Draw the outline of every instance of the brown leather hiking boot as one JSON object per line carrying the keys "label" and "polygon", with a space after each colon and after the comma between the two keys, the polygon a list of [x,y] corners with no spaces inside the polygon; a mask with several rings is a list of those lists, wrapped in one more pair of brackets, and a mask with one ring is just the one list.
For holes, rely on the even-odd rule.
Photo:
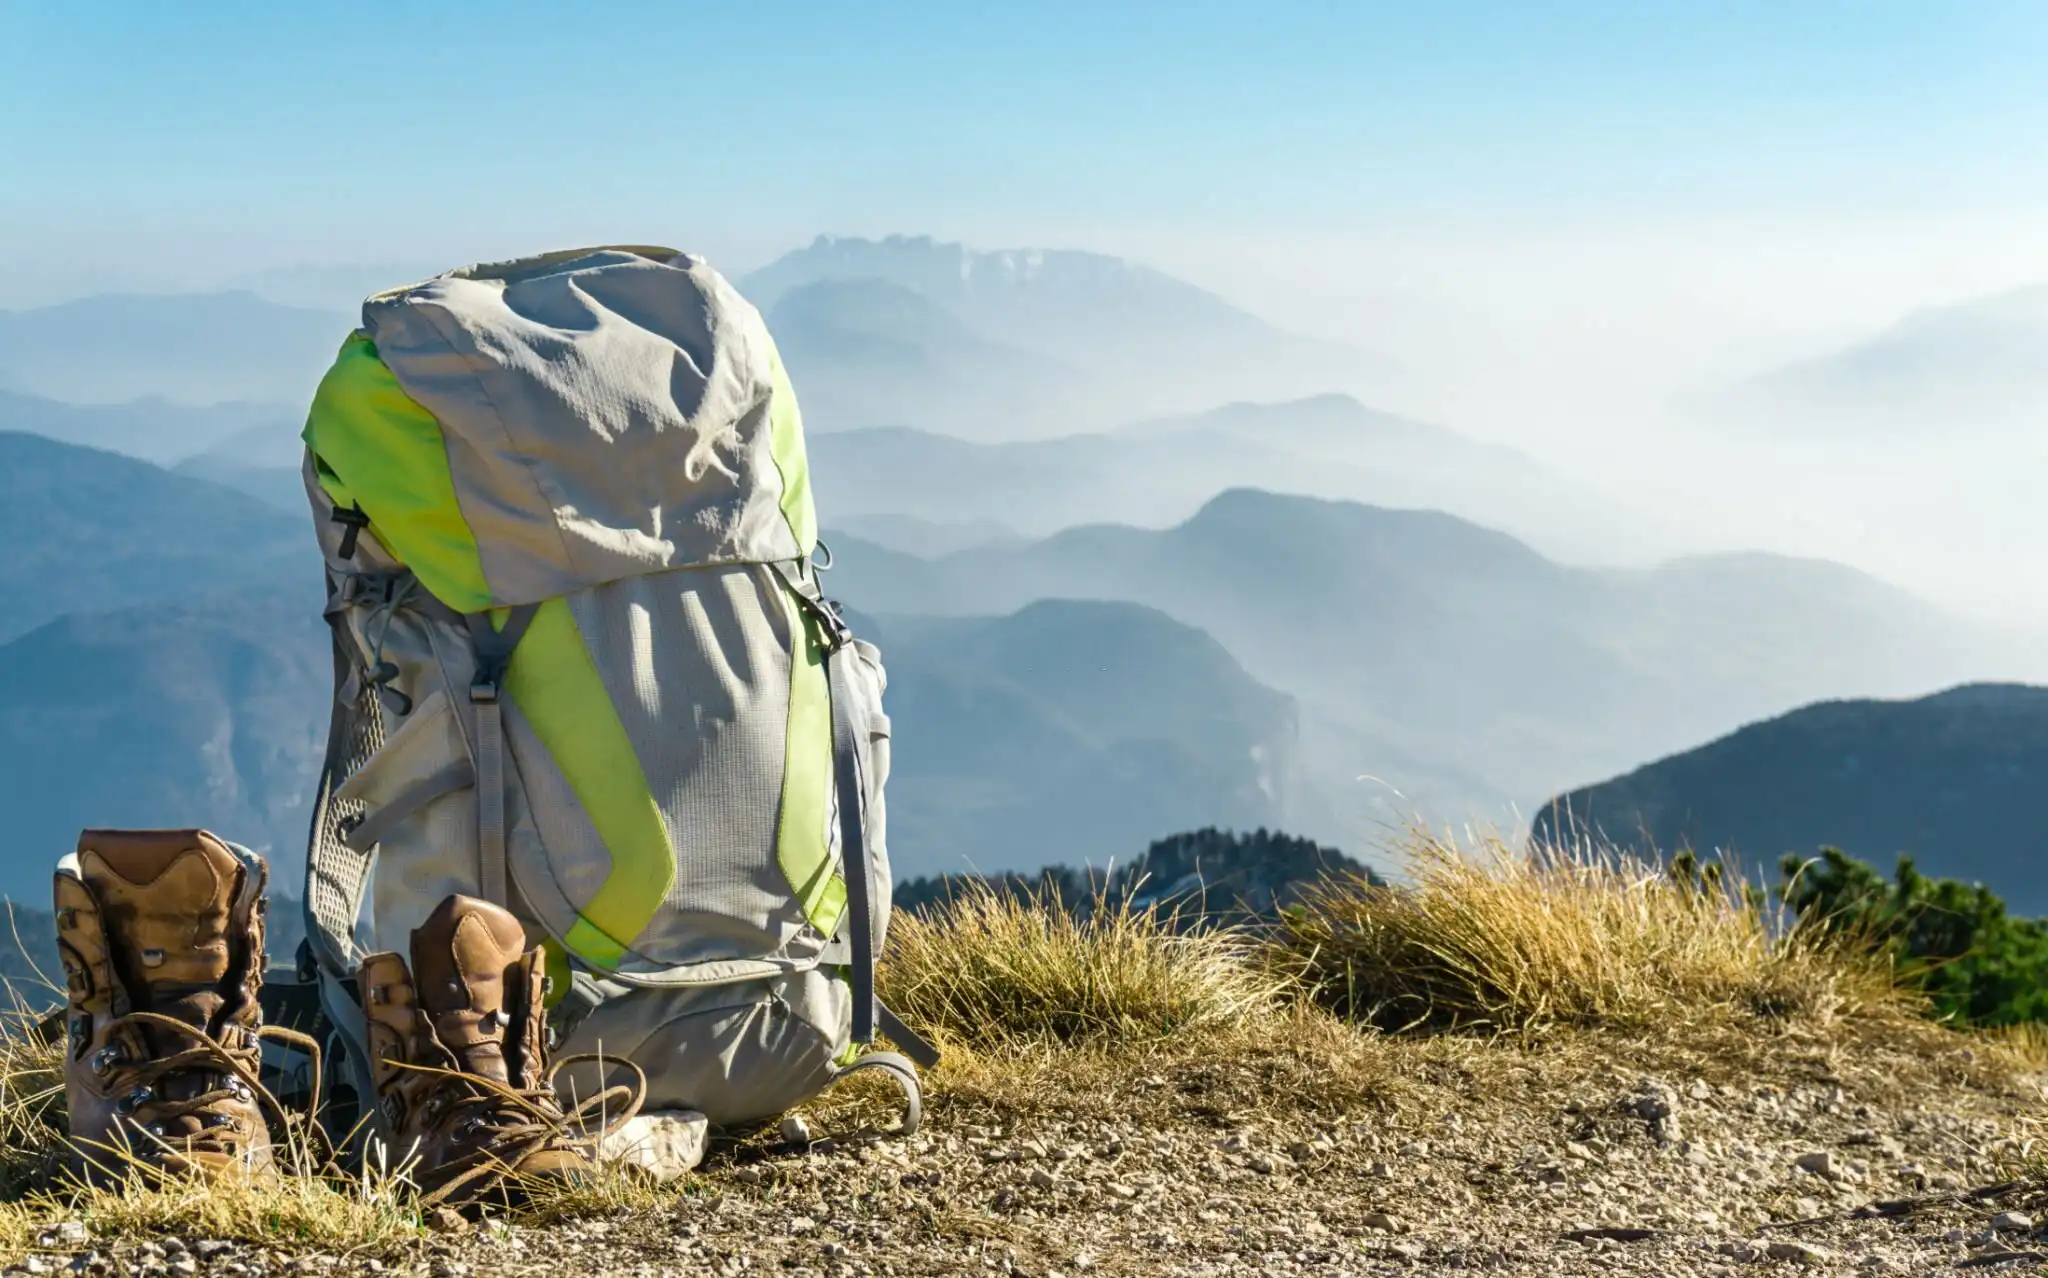
{"label": "brown leather hiking boot", "polygon": [[55,873],[54,898],[61,959],[70,987],[65,1082],[72,1142],[88,1173],[104,1176],[138,1166],[179,1173],[264,1175],[273,1171],[273,1146],[260,1102],[259,993],[264,959],[264,862],[204,831],[86,831]]}
{"label": "brown leather hiking boot", "polygon": [[[566,1115],[555,1095],[546,1042],[544,952],[526,947],[524,929],[508,910],[459,894],[446,899],[411,936],[411,967],[396,952],[373,955],[363,960],[358,977],[368,1024],[372,1077],[384,1136],[399,1159],[416,1158],[415,1177],[431,1201],[468,1202],[490,1193],[509,1200],[525,1181],[572,1178],[588,1169],[596,1134],[576,1129],[590,1106]],[[638,1098],[610,1117],[614,1125],[630,1117]]]}

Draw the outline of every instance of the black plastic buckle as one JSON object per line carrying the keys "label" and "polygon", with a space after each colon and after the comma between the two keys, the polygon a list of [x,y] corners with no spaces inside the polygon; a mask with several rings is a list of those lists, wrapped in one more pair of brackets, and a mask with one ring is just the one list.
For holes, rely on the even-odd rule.
{"label": "black plastic buckle", "polygon": [[360,532],[370,524],[370,520],[358,503],[353,503],[347,510],[335,505],[329,519],[344,526],[344,532],[338,550],[339,556],[345,560],[352,560],[356,553]]}

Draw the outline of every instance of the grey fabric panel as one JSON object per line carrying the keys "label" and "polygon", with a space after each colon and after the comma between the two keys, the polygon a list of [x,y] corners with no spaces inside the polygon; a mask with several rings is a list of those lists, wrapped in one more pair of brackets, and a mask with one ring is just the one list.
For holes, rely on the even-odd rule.
{"label": "grey fabric panel", "polygon": [[771,343],[759,314],[703,261],[680,254],[657,258],[616,248],[457,272],[366,301],[363,321],[379,354],[407,392],[440,420],[459,503],[477,539],[492,592],[501,603],[535,602],[583,587],[672,567],[794,558],[800,552],[780,511],[781,481],[770,452]]}
{"label": "grey fabric panel", "polygon": [[771,571],[754,565],[677,571],[620,581],[570,597],[572,613],[641,764],[679,855],[677,876],[661,912],[632,946],[651,968],[772,956],[809,961],[826,939],[808,930],[776,855],[788,715],[792,632]]}
{"label": "grey fabric panel", "polygon": [[[603,1001],[567,1031],[559,1054],[600,1053],[633,1061],[648,1074],[647,1109],[691,1108],[704,1113],[715,1125],[728,1126],[775,1116],[817,1094],[834,1079],[834,1059],[847,1045],[851,1005],[846,983],[821,969],[758,982],[701,990],[636,990],[600,981]],[[565,1068],[562,1086],[566,1096],[591,1095],[607,1079],[588,1066]]]}
{"label": "grey fabric panel", "polygon": [[476,780],[475,770],[468,757],[454,757],[406,785],[382,806],[366,814],[360,822],[348,830],[342,841],[350,847],[366,854],[394,832],[402,821],[431,802],[451,792],[472,787]]}

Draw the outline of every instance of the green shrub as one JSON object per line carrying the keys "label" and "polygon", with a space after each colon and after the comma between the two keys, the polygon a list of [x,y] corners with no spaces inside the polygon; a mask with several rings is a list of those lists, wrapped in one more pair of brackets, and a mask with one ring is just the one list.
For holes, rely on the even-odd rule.
{"label": "green shrub", "polygon": [[1806,929],[1852,938],[1893,956],[1905,980],[1925,992],[1937,1014],[1984,1027],[2048,1021],[2048,922],[2010,917],[2002,899],[1981,884],[1929,878],[1918,871],[1910,857],[1900,856],[1894,878],[1888,882],[1876,869],[1831,846],[1810,860],[1788,855],[1781,863],[1780,898]]}

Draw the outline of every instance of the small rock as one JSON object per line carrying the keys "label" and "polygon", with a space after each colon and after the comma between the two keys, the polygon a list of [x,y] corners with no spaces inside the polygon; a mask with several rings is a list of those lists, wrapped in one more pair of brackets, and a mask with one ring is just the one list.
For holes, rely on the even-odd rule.
{"label": "small rock", "polygon": [[1271,1175],[1276,1169],[1276,1164],[1274,1160],[1264,1155],[1255,1155],[1247,1161],[1250,1169],[1262,1175]]}
{"label": "small rock", "polygon": [[791,1113],[784,1116],[780,1125],[780,1131],[784,1141],[793,1146],[806,1147],[811,1143],[812,1135],[807,1122],[801,1114]]}
{"label": "small rock", "polygon": [[88,1240],[89,1232],[83,1221],[67,1220],[56,1224],[44,1230],[39,1237],[38,1245],[46,1247],[65,1247],[82,1245]]}
{"label": "small rock", "polygon": [[[600,1160],[615,1160],[644,1171],[658,1184],[676,1180],[700,1165],[708,1136],[708,1120],[699,1112],[683,1110],[640,1113],[606,1137],[596,1148]],[[800,1124],[802,1120],[792,1115],[783,1122],[786,1137],[792,1120]]]}
{"label": "small rock", "polygon": [[234,1244],[226,1240],[209,1239],[195,1243],[194,1250],[201,1260],[210,1261],[234,1251]]}
{"label": "small rock", "polygon": [[839,1258],[848,1254],[848,1250],[844,1245],[837,1242],[827,1242],[822,1249],[823,1254],[829,1258]]}
{"label": "small rock", "polygon": [[1802,1154],[1795,1162],[1795,1167],[1800,1170],[1820,1177],[1831,1178],[1835,1171],[1832,1152],[1824,1150]]}
{"label": "small rock", "polygon": [[188,1252],[182,1252],[169,1260],[168,1266],[169,1272],[184,1277],[198,1273],[199,1267],[197,1259]]}
{"label": "small rock", "polygon": [[1235,1153],[1242,1152],[1247,1146],[1247,1141],[1244,1135],[1240,1133],[1234,1133],[1216,1142],[1215,1148],[1225,1153]]}
{"label": "small rock", "polygon": [[1051,1188],[1059,1183],[1059,1176],[1051,1170],[1043,1167],[1035,1167],[1030,1174],[1030,1183],[1035,1187],[1043,1189]]}
{"label": "small rock", "polygon": [[1398,1220],[1390,1214],[1382,1211],[1368,1212],[1362,1217],[1360,1223],[1364,1228],[1387,1233],[1399,1233],[1402,1228]]}
{"label": "small rock", "polygon": [[1766,1254],[1770,1259],[1789,1261],[1804,1265],[1816,1265],[1828,1263],[1832,1258],[1831,1253],[1817,1246],[1794,1240],[1779,1240],[1769,1244]]}
{"label": "small rock", "polygon": [[30,1254],[23,1260],[21,1268],[26,1273],[32,1275],[45,1275],[56,1271],[49,1261],[38,1255]]}
{"label": "small rock", "polygon": [[175,1256],[183,1253],[188,1250],[187,1245],[182,1239],[172,1236],[164,1239],[162,1243],[163,1249],[167,1256]]}
{"label": "small rock", "polygon": [[424,1222],[428,1227],[438,1232],[453,1234],[461,1234],[469,1232],[472,1224],[454,1208],[439,1205],[427,1213]]}
{"label": "small rock", "polygon": [[1371,1164],[1368,1169],[1368,1175],[1378,1179],[1391,1179],[1395,1173],[1391,1164],[1383,1161],[1378,1161]]}
{"label": "small rock", "polygon": [[765,1175],[759,1167],[750,1165],[738,1168],[733,1173],[733,1178],[740,1183],[751,1186],[756,1186],[762,1183]]}
{"label": "small rock", "polygon": [[2004,1232],[2021,1232],[2030,1231],[2035,1228],[2035,1223],[2031,1216],[2023,1212],[2015,1211],[2001,1212],[1992,1219],[1991,1229]]}
{"label": "small rock", "polygon": [[1762,1259],[1765,1254],[1764,1248],[1758,1244],[1744,1240],[1731,1240],[1718,1245],[1716,1249],[1718,1253],[1741,1263],[1753,1263]]}

